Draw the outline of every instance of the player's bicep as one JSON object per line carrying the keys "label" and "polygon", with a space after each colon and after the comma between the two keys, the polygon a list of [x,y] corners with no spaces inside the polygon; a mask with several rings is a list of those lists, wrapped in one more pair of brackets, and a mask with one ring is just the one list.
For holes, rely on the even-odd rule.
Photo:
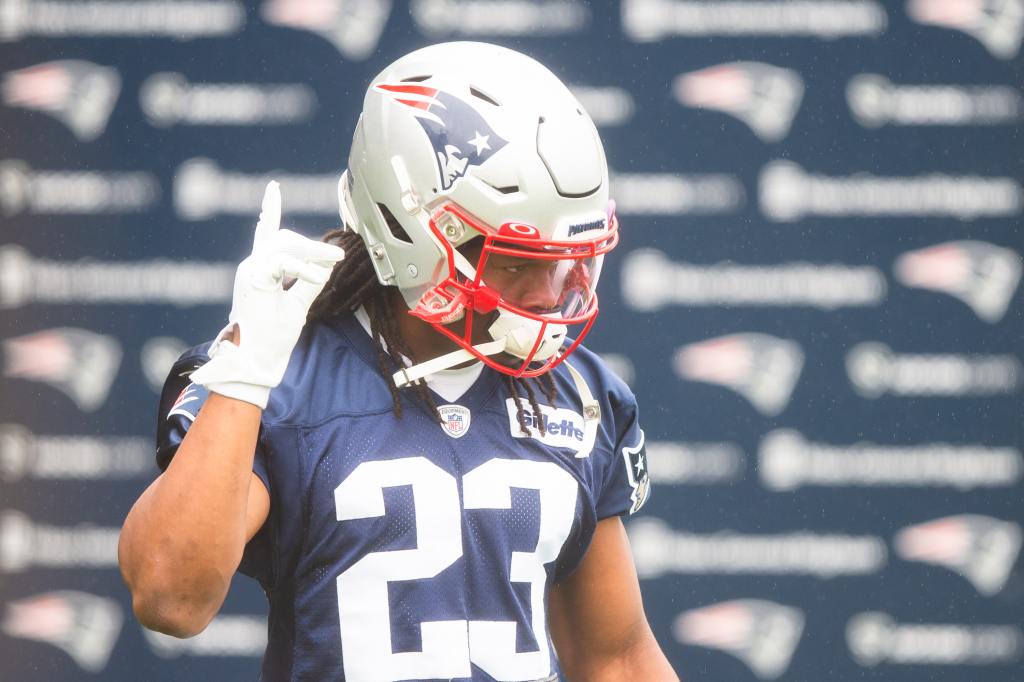
{"label": "player's bicep", "polygon": [[260,477],[251,473],[246,513],[246,542],[250,542],[263,526],[268,517],[270,508],[270,498],[268,490]]}
{"label": "player's bicep", "polygon": [[580,657],[592,658],[613,657],[630,648],[637,639],[647,635],[649,630],[643,608],[640,589],[625,530],[619,517],[615,516],[600,521],[590,546],[580,566],[572,575],[553,587],[549,599],[549,618],[552,637],[561,661],[569,670],[579,662]]}

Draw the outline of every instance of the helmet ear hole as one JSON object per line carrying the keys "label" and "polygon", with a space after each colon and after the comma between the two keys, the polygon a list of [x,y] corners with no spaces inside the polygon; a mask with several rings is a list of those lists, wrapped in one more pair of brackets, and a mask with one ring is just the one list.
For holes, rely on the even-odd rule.
{"label": "helmet ear hole", "polygon": [[413,241],[404,228],[384,203],[376,203],[377,207],[384,219],[391,233],[394,238],[409,244],[413,244]]}

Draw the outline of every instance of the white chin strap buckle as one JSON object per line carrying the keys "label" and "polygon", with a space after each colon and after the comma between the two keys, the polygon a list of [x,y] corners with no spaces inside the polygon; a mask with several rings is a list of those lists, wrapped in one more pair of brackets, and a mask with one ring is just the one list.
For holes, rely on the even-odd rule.
{"label": "white chin strap buckle", "polygon": [[[499,309],[499,316],[489,329],[490,334],[496,340],[472,346],[481,356],[489,356],[504,352],[523,359],[527,358],[537,342],[543,322],[538,321]],[[479,358],[467,349],[460,349],[455,351],[398,371],[393,374],[393,381],[397,387],[402,388],[430,375]],[[567,326],[548,322],[544,332],[544,336],[531,360],[546,361],[558,351],[567,336]]]}
{"label": "white chin strap buckle", "polygon": [[[541,321],[528,318],[509,312],[499,308],[497,320],[488,328],[492,338],[506,340],[505,352],[522,359],[527,358],[533,350],[543,325]],[[544,335],[531,359],[537,361],[544,361],[552,357],[562,345],[567,335],[567,329],[565,325],[549,322],[544,329]],[[561,315],[550,318],[554,320],[561,319]]]}

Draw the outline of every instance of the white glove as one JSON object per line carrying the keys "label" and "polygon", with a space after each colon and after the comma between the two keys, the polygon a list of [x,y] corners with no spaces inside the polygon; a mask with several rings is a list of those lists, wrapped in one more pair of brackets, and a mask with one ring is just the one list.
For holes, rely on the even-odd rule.
{"label": "white glove", "polygon": [[[279,184],[272,180],[267,187],[255,233],[253,252],[238,266],[234,283],[233,300],[228,324],[213,342],[210,351],[211,360],[191,374],[191,381],[215,392],[265,408],[271,389],[279,384],[286,370],[291,353],[304,325],[308,309],[329,278],[334,264],[344,257],[344,251],[337,246],[315,241],[291,231],[280,229],[281,201]],[[232,332],[237,325],[239,335],[238,345],[231,342]],[[294,284],[286,289],[286,278],[295,278]]]}

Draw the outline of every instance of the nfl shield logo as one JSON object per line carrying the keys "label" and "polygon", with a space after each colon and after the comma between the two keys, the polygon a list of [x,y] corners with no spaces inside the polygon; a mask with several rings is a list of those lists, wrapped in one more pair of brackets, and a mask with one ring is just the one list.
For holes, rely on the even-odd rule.
{"label": "nfl shield logo", "polygon": [[454,438],[460,438],[467,433],[471,422],[471,414],[469,409],[459,405],[444,405],[437,408],[442,421],[442,427],[448,435]]}

